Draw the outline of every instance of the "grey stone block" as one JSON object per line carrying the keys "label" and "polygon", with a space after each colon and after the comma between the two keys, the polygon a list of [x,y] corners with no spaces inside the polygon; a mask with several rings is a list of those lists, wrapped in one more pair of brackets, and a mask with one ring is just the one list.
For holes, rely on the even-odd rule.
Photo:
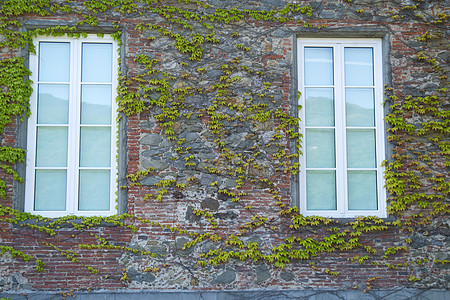
{"label": "grey stone block", "polygon": [[157,134],[147,134],[140,142],[141,144],[146,145],[157,146],[161,143],[162,139],[161,135]]}
{"label": "grey stone block", "polygon": [[148,185],[152,186],[159,182],[161,179],[162,178],[150,176],[145,178],[141,181],[142,186],[143,185]]}
{"label": "grey stone block", "polygon": [[201,184],[204,186],[210,186],[211,183],[217,181],[218,181],[218,183],[219,187],[222,182],[219,177],[216,176],[211,174],[203,174],[201,180]]}
{"label": "grey stone block", "polygon": [[268,265],[263,264],[256,267],[257,278],[255,281],[255,283],[260,283],[264,281],[265,281],[271,277],[271,274],[267,266]]}
{"label": "grey stone block", "polygon": [[199,139],[199,134],[195,132],[186,132],[188,133],[181,134],[180,137],[185,139],[185,142],[188,143],[193,142]]}
{"label": "grey stone block", "polygon": [[161,147],[157,147],[159,148],[154,148],[147,150],[143,151],[141,154],[142,156],[150,158],[166,152],[168,150]]}
{"label": "grey stone block", "polygon": [[185,219],[191,222],[199,222],[200,220],[200,216],[195,215],[193,212],[194,210],[192,206],[188,206],[186,212]]}
{"label": "grey stone block", "polygon": [[294,274],[293,274],[290,272],[281,272],[280,274],[280,278],[285,281],[291,281],[295,278]]}
{"label": "grey stone block", "polygon": [[201,203],[201,208],[204,209],[208,209],[215,210],[220,207],[219,201],[216,200],[211,198],[205,198]]}
{"label": "grey stone block", "polygon": [[236,274],[233,270],[227,269],[227,270],[217,276],[213,281],[214,284],[229,284],[233,282],[236,278]]}
{"label": "grey stone block", "polygon": [[165,161],[161,160],[157,160],[153,159],[154,160],[147,159],[143,159],[141,163],[141,164],[143,168],[148,169],[149,167],[153,167],[156,170],[165,170],[169,166]]}
{"label": "grey stone block", "polygon": [[153,253],[155,253],[159,255],[166,255],[168,251],[166,246],[159,244],[155,245],[151,245],[147,246],[147,250]]}
{"label": "grey stone block", "polygon": [[176,249],[180,254],[184,255],[188,255],[192,253],[194,249],[194,247],[190,247],[183,250],[184,244],[190,241],[191,240],[185,237],[178,237],[176,240],[175,247],[176,245]]}
{"label": "grey stone block", "polygon": [[143,273],[138,272],[135,268],[130,268],[127,272],[128,276],[131,281],[144,282],[150,283],[154,281],[157,278],[152,274],[147,272]]}

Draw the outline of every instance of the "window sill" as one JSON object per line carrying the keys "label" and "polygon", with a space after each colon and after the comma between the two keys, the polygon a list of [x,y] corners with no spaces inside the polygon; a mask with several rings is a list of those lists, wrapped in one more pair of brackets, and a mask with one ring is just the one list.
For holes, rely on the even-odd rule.
{"label": "window sill", "polygon": [[54,218],[45,217],[37,216],[37,218],[32,218],[14,223],[12,225],[16,228],[21,228],[25,227],[39,229],[39,228],[58,229],[65,228],[63,229],[68,229],[72,228],[77,229],[97,227],[121,227],[126,226],[124,220],[121,216],[115,215],[117,216],[105,217],[93,217],[71,216],[66,216]]}

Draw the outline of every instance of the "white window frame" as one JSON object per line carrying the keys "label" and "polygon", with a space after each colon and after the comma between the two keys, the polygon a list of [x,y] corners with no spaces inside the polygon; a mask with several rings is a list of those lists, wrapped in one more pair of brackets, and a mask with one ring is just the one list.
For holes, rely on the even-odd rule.
{"label": "white window frame", "polygon": [[[336,188],[337,210],[308,210],[306,195],[306,148],[300,158],[299,192],[300,200],[300,212],[306,216],[320,216],[338,218],[353,218],[359,216],[370,216],[387,217],[386,206],[386,191],[384,185],[384,168],[381,164],[385,158],[385,137],[384,120],[383,99],[382,40],[377,38],[356,38],[352,39],[328,38],[299,38],[297,42],[298,50],[298,90],[302,93],[298,103],[303,107],[298,114],[302,123],[305,119],[305,108],[304,59],[304,47],[333,47],[334,64],[333,69],[334,75],[335,123],[335,148],[336,170]],[[345,111],[344,55],[344,47],[368,47],[373,48],[374,69],[375,113],[376,168],[378,210],[349,210],[347,198],[347,165]],[[300,123],[300,132],[303,136],[303,142],[305,145],[305,125]]]}
{"label": "white window frame", "polygon": [[[87,216],[109,216],[117,214],[117,193],[118,189],[117,176],[117,122],[116,118],[117,110],[117,104],[115,100],[117,95],[118,59],[118,44],[111,36],[106,34],[102,38],[90,34],[86,37],[79,38],[39,36],[33,41],[37,54],[30,54],[29,66],[32,73],[31,77],[33,90],[30,102],[31,115],[28,120],[27,131],[27,149],[24,211],[47,217],[59,217],[68,215]],[[62,84],[69,84],[68,148],[67,171],[66,211],[35,211],[34,206],[35,172],[37,115],[38,90],[39,42],[63,42],[70,43],[70,81]],[[101,169],[110,169],[110,209],[99,211],[78,211],[79,158],[80,136],[81,68],[82,43],[101,43],[112,44],[112,78],[111,141],[111,155],[110,167]]]}

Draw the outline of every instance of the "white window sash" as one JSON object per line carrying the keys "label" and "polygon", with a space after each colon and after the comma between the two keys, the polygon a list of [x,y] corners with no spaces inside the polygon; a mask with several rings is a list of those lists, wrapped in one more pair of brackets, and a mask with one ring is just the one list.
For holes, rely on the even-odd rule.
{"label": "white window sash", "polygon": [[[363,38],[357,39],[299,38],[297,42],[298,66],[298,90],[302,93],[298,103],[303,107],[298,114],[301,120],[300,132],[306,139],[305,122],[305,89],[304,76],[305,72],[304,55],[304,47],[326,47],[333,48],[334,95],[335,127],[335,153],[336,167],[331,169],[336,170],[336,188],[337,210],[307,210],[306,187],[306,148],[300,158],[299,193],[300,199],[299,203],[300,212],[307,217],[312,215],[343,218],[362,216],[371,216],[386,217],[386,191],[384,185],[384,167],[380,165],[385,158],[385,138],[383,102],[382,44],[380,39],[367,39]],[[347,165],[345,113],[344,52],[344,47],[367,47],[373,49],[374,69],[375,131],[376,159],[376,170],[378,210],[348,210],[347,179],[347,170],[357,170],[353,168],[348,168]],[[365,129],[370,129],[374,127],[361,127]],[[360,168],[365,171],[371,168]],[[350,127],[354,130],[359,127]],[[320,168],[321,171],[327,168]]]}
{"label": "white window sash", "polygon": [[[67,215],[90,216],[109,216],[117,213],[116,202],[117,194],[117,163],[116,159],[117,147],[117,128],[116,117],[117,105],[116,100],[117,92],[118,46],[116,41],[109,35],[99,38],[95,35],[89,35],[85,38],[49,37],[40,36],[33,41],[37,54],[31,54],[29,63],[32,73],[31,77],[33,90],[30,102],[31,115],[28,120],[27,137],[27,148],[25,190],[25,202],[24,211],[47,217],[59,217]],[[69,88],[68,144],[66,206],[66,211],[34,211],[35,170],[37,114],[38,96],[38,68],[39,46],[39,42],[65,42],[70,43],[70,77]],[[97,169],[110,170],[110,189],[109,210],[95,211],[82,211],[78,210],[79,173],[80,135],[81,81],[81,53],[82,43],[98,43],[112,44],[112,83],[105,83],[112,86],[111,109],[111,125],[105,125],[111,128],[111,142],[110,167],[102,167]]]}

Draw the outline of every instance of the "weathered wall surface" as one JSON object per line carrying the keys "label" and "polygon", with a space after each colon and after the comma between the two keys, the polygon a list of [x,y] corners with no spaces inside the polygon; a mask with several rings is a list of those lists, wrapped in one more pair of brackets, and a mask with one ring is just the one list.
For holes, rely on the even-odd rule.
{"label": "weathered wall surface", "polygon": [[[125,172],[119,172],[119,210],[126,213],[116,218],[84,218],[49,221],[21,213],[23,188],[5,168],[0,169],[1,178],[5,181],[5,197],[0,198],[2,230],[0,234],[0,291],[27,289],[31,290],[148,289],[348,289],[448,288],[448,234],[449,168],[448,31],[449,1],[413,1],[402,3],[395,1],[230,1],[82,1],[60,2],[32,1],[25,10],[18,0],[2,4],[2,66],[3,107],[15,105],[14,93],[24,95],[22,90],[7,84],[11,81],[6,72],[26,64],[28,33],[74,32],[101,33],[121,32],[120,128],[119,165]],[[389,153],[387,160],[386,186],[390,194],[389,219],[368,218],[341,220],[302,217],[292,206],[298,199],[297,169],[299,137],[297,123],[296,38],[309,37],[383,37]],[[11,159],[9,147],[24,148],[24,127],[16,116],[23,112],[14,110],[0,137],[2,163],[23,173],[19,158]],[[42,270],[35,269],[36,259],[42,262]],[[25,57],[25,62],[12,62],[15,57]]]}

